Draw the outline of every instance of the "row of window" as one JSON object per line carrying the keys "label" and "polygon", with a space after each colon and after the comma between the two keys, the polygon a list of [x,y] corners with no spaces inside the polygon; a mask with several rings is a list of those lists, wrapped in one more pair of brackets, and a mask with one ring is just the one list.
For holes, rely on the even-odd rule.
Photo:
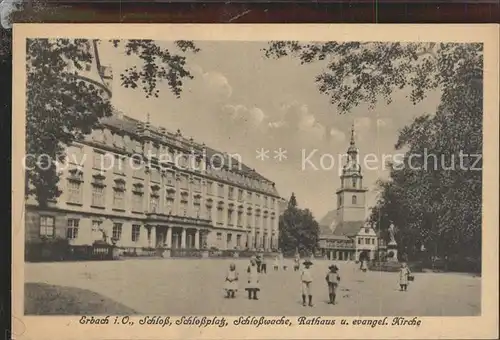
{"label": "row of window", "polygon": [[[113,239],[120,240],[122,236],[123,223],[113,223],[112,234],[113,235],[106,235],[102,228],[102,221],[98,220],[92,220],[92,233],[101,233],[103,238],[106,239],[111,236]],[[52,216],[40,216],[40,235],[47,237],[55,237],[55,218]],[[66,237],[73,240],[78,238],[80,220],[71,218],[67,220],[66,233]],[[140,231],[141,225],[133,224],[131,232],[131,240],[134,242],[139,242],[140,238]],[[228,244],[231,240],[231,234],[228,234]],[[223,235],[221,233],[217,233],[217,238],[219,241],[219,235]],[[265,234],[263,238],[267,238]],[[239,242],[236,246],[240,246]],[[241,224],[237,225],[241,227]]]}
{"label": "row of window", "polygon": [[[375,245],[375,238],[358,238],[358,245],[366,244],[367,245]],[[364,244],[363,242],[364,240]]]}
{"label": "row of window", "polygon": [[[235,246],[239,248],[243,246],[248,247],[252,246],[254,248],[262,248],[265,244],[266,246],[269,240],[270,242],[271,249],[274,245],[274,240],[272,237],[268,240],[268,236],[264,234],[262,238],[259,235],[259,231],[253,239],[251,245],[248,244],[248,237],[246,240],[244,246],[242,242],[242,237],[240,234],[236,235],[236,242]],[[226,233],[225,247],[228,248],[232,247],[233,238],[231,233]],[[222,239],[222,233],[217,233],[216,235],[217,239],[217,243],[222,246],[223,237]]]}
{"label": "row of window", "polygon": [[[236,216],[236,221],[234,219],[234,215],[235,215],[233,210],[227,210],[227,221],[228,225],[232,226],[236,222],[236,225],[243,228],[243,211],[237,211]],[[268,217],[264,215],[262,218],[262,227],[267,230],[269,226],[274,227],[275,216]],[[217,207],[217,218],[216,222],[220,225],[224,224],[224,209]],[[254,218],[254,225],[256,229],[260,229],[261,225],[261,218],[260,214],[257,214],[253,216]],[[247,212],[247,218],[248,224],[252,219],[252,214]],[[208,209],[208,219],[212,220],[211,209],[207,207]],[[271,223],[271,225],[268,224]]]}
{"label": "row of window", "polygon": [[[68,203],[75,204],[82,204],[83,200],[82,181],[68,180]],[[106,201],[106,187],[95,180],[92,184],[92,194],[91,205],[97,207],[105,207]],[[113,188],[113,209],[125,210],[125,191],[124,182],[118,180]],[[144,212],[144,195],[142,187],[137,186],[133,189],[132,198],[132,211],[137,212]],[[199,217],[205,216],[209,219],[212,219],[212,211],[211,206],[206,205],[206,211],[201,211],[201,201],[199,196],[195,196],[193,200],[194,216]],[[154,186],[150,195],[150,207],[149,212],[159,212],[160,198],[160,187]],[[174,209],[176,196],[174,191],[168,191],[165,203],[166,212],[175,214]],[[180,197],[179,206],[180,215],[188,216],[188,192],[183,192]],[[228,209],[228,221],[232,221],[233,210]],[[242,220],[239,211],[237,224],[240,225]],[[222,209],[218,207],[218,214],[222,213]],[[222,222],[222,218],[218,216],[218,222]]]}
{"label": "row of window", "polygon": [[331,240],[327,240],[326,242],[328,247],[331,248],[352,248],[353,246],[353,242],[351,241],[343,241]]}
{"label": "row of window", "polygon": [[[104,239],[110,237],[117,240],[121,239],[122,235],[123,223],[113,223],[112,235],[106,235],[102,228],[102,221],[98,220],[92,220],[92,233],[100,233]],[[55,218],[52,216],[40,216],[40,235],[47,237],[55,237]],[[78,238],[80,219],[73,219],[71,218],[67,220],[66,231],[66,238],[73,240]],[[133,224],[131,232],[131,240],[134,242],[138,242],[140,239],[140,231],[141,225]]]}
{"label": "row of window", "polygon": [[[104,164],[103,160],[108,158],[99,153],[94,153],[94,167],[97,169],[105,169],[109,168],[109,164]],[[161,183],[161,174],[159,168],[150,168],[151,176],[151,181]],[[174,171],[166,171],[166,186],[175,186],[176,180]],[[179,175],[180,189],[188,189],[189,179],[188,175]],[[143,169],[138,161],[135,167],[134,165],[134,177],[144,178]],[[113,162],[115,172],[120,173],[124,173],[121,170],[123,161],[116,154],[116,161]],[[202,182],[200,178],[194,178],[192,189],[197,192],[202,192]],[[213,187],[215,182],[210,181],[206,181],[207,195],[214,195]],[[217,186],[217,196],[221,197],[225,197],[224,184],[219,183]],[[275,203],[275,198],[271,198],[271,202],[268,201],[268,197],[264,196],[263,206],[267,208],[269,203],[270,203],[273,208]],[[228,187],[228,198],[232,200],[235,199],[235,187]],[[243,201],[244,191],[243,189],[238,189],[237,196],[238,201]],[[255,198],[256,204],[261,204],[261,195],[256,193]],[[252,202],[252,192],[247,190],[247,200]]]}
{"label": "row of window", "polygon": [[[94,151],[93,156],[93,168],[101,170],[107,170],[111,169],[113,172],[123,174],[125,173],[127,164],[129,164],[134,176],[144,176],[145,164],[143,159],[140,155],[135,155],[129,158],[115,154],[106,153],[97,151]],[[201,170],[201,159],[195,157],[192,165],[187,157],[181,157],[175,158],[172,156],[166,158],[169,162],[178,161],[178,166],[184,168],[189,168],[190,166],[195,170]],[[160,176],[160,172],[158,168],[152,167],[152,176]],[[157,158],[158,154],[153,151],[150,155]],[[166,159],[159,159],[163,162]]]}
{"label": "row of window", "polygon": [[[69,203],[82,204],[82,186],[83,180],[81,172],[79,175],[72,174],[69,178],[68,183],[68,199]],[[97,206],[104,206],[104,193],[105,191],[104,176],[94,176],[92,184],[92,205]],[[116,179],[113,187],[114,193],[113,204],[115,208],[122,209],[124,201],[125,183],[124,179]],[[270,204],[270,208],[275,208],[275,198],[270,198],[264,195],[264,208],[269,208],[269,202]],[[218,184],[218,197],[224,197],[224,184]],[[152,195],[160,196],[159,191],[160,187],[155,184],[152,188]],[[201,179],[196,179],[197,183],[194,188],[194,192],[201,192]],[[229,191],[228,195],[229,199],[234,200],[235,190],[233,187],[229,187]],[[238,191],[238,201],[243,201],[244,190],[240,189]],[[207,182],[207,194],[212,195],[213,194],[210,188],[212,187],[212,182]],[[247,192],[247,201],[252,202],[252,192]],[[257,206],[261,200],[260,194],[255,194],[256,202]],[[180,185],[181,189],[188,190],[187,186]],[[139,184],[133,185],[137,189]],[[187,182],[187,177],[181,176],[186,178]]]}
{"label": "row of window", "polygon": [[[134,157],[127,159],[119,155],[112,155],[94,151],[93,156],[93,168],[102,171],[110,169],[117,174],[125,174],[125,165],[129,162],[133,177],[144,179],[146,175],[146,169],[145,165],[139,157]],[[161,172],[159,167],[152,167],[148,169],[151,181],[159,183],[161,182]],[[174,171],[166,171],[166,184],[170,186],[175,186],[176,178]],[[187,189],[189,180],[189,176],[182,174],[179,178],[181,188]],[[197,191],[201,191],[202,187],[200,178],[195,178],[193,181],[193,190]],[[212,182],[207,182],[207,190],[208,194],[212,194]],[[243,191],[241,188],[238,196],[238,200],[243,200]],[[223,198],[223,184],[221,193],[219,188],[217,194]],[[230,199],[233,199],[231,191],[234,191],[234,187],[229,190],[229,195]],[[196,160],[197,164],[195,169],[199,169],[199,164],[200,160]],[[74,155],[69,155],[70,159],[76,158]],[[183,157],[181,162],[188,162]],[[256,183],[258,183],[258,180],[252,180]],[[180,164],[181,166],[185,166],[187,164]],[[267,206],[267,201],[263,203]]]}

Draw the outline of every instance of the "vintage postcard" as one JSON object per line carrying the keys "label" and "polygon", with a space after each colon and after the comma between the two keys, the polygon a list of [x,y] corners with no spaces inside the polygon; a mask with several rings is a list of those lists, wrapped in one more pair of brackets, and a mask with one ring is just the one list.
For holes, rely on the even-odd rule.
{"label": "vintage postcard", "polygon": [[13,199],[13,333],[17,339],[143,339],[440,338],[494,338],[498,336],[498,215],[499,31],[496,25],[47,25],[22,24],[14,26]]}

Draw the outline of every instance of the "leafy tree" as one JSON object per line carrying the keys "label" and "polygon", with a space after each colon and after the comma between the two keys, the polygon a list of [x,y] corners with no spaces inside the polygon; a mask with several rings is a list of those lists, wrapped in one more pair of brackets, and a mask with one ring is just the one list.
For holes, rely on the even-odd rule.
{"label": "leafy tree", "polygon": [[[396,144],[397,149],[406,150],[404,161],[400,164],[393,164],[389,181],[380,182],[381,194],[378,204],[373,208],[370,219],[378,224],[385,235],[390,223],[394,223],[399,231],[397,235],[400,251],[411,257],[416,255],[422,245],[436,255],[480,258],[481,242],[482,162],[473,164],[482,152],[482,107],[483,45],[478,43],[410,43],[348,42],[302,43],[291,41],[270,42],[264,53],[268,58],[281,58],[289,56],[299,59],[301,64],[325,62],[325,71],[315,77],[320,92],[328,96],[341,114],[346,113],[362,103],[368,103],[371,109],[380,101],[391,104],[393,91],[410,88],[409,101],[414,104],[424,99],[429,90],[438,90],[442,92],[441,103],[436,113],[419,117],[401,131]],[[438,160],[435,167],[433,156],[427,159],[411,157],[413,155],[435,155]],[[473,156],[464,156],[460,161],[460,153]],[[445,167],[440,163],[444,158]]]}
{"label": "leafy tree", "polygon": [[[410,257],[415,257],[422,245],[435,256],[479,259],[481,254],[482,171],[482,89],[471,83],[468,74],[460,83],[444,92],[442,102],[434,116],[424,116],[416,118],[412,124],[401,131],[396,148],[407,149],[403,166],[393,166],[389,182],[381,183],[382,195],[377,205],[372,212],[371,220],[378,220],[384,228],[392,221],[400,227],[400,244],[406,251]],[[415,158],[415,154],[423,157]]]}
{"label": "leafy tree", "polygon": [[306,64],[316,62],[324,62],[326,66],[325,71],[314,77],[320,92],[329,96],[332,104],[337,106],[340,113],[347,113],[353,108],[363,103],[368,103],[372,109],[381,100],[391,104],[393,92],[404,88],[411,88],[410,101],[416,103],[424,99],[430,89],[453,87],[455,83],[455,76],[464,72],[471,71],[477,75],[477,71],[482,69],[482,44],[436,43],[398,43],[376,42],[340,42],[300,43],[296,41],[273,41],[264,51],[265,56],[269,58],[281,58],[289,56],[299,59],[301,64]]}
{"label": "leafy tree", "polygon": [[[35,196],[39,204],[43,205],[59,196],[57,162],[64,162],[64,147],[74,141],[91,132],[101,118],[111,115],[113,111],[109,98],[104,89],[82,78],[78,72],[93,61],[92,46],[101,42],[84,39],[29,39],[27,43],[27,97],[26,152],[29,156],[26,160],[26,179],[25,194]],[[193,43],[188,41],[177,41],[178,52],[162,48],[151,40],[129,40],[121,42],[114,39],[113,43],[116,48],[123,48],[126,54],[138,56],[142,62],[141,66],[128,69],[121,75],[122,86],[136,88],[141,84],[146,98],[159,95],[157,84],[162,81],[167,81],[170,89],[178,98],[181,93],[184,79],[193,77],[185,67],[186,60],[185,53],[189,51],[195,52],[199,51]]]}
{"label": "leafy tree", "polygon": [[279,246],[285,254],[292,254],[297,251],[308,254],[314,252],[318,241],[319,230],[319,226],[317,222],[314,218],[310,210],[306,209],[303,210],[298,208],[295,195],[292,193],[286,210],[280,218],[279,225]]}

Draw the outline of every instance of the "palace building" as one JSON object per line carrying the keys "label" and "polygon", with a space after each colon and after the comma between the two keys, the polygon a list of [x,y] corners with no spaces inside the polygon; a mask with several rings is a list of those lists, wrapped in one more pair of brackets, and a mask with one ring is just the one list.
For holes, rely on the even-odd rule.
{"label": "palace building", "polygon": [[358,261],[363,251],[370,259],[374,259],[380,242],[378,235],[372,226],[366,223],[366,194],[367,190],[363,185],[362,169],[358,157],[359,151],[355,144],[354,131],[354,127],[352,127],[350,145],[347,150],[347,159],[346,163],[343,167],[340,179],[340,188],[336,191],[337,201],[337,208],[327,213],[319,222],[320,229],[319,242],[319,247],[323,256],[325,256],[332,260],[347,260]]}
{"label": "palace building", "polygon": [[[83,139],[67,147],[67,160],[61,169],[59,187],[63,194],[44,208],[40,208],[32,197],[26,200],[26,242],[36,242],[43,238],[68,238],[73,245],[89,245],[98,240],[114,243],[123,249],[140,248],[197,249],[203,248],[234,249],[261,249],[267,251],[278,248],[278,228],[281,199],[276,189],[275,184],[227,153],[217,151],[190,138],[185,138],[180,131],[173,132],[161,127],[152,126],[148,121],[139,121],[117,112],[113,116],[102,119],[99,126]],[[111,68],[101,66],[95,43],[94,68],[81,78],[101,85],[111,95]]]}

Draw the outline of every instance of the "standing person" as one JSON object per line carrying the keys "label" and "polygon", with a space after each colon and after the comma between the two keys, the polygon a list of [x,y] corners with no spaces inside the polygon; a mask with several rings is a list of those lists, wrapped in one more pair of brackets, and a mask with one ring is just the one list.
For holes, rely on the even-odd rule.
{"label": "standing person", "polygon": [[307,260],[303,262],[304,267],[301,272],[302,295],[302,298],[303,306],[306,306],[306,295],[308,298],[308,304],[311,308],[313,306],[312,301],[312,285],[313,279],[312,275],[310,271],[310,267],[313,263],[309,260]]}
{"label": "standing person", "polygon": [[265,257],[263,253],[261,257],[261,273],[267,273],[267,262]]}
{"label": "standing person", "polygon": [[296,254],[294,261],[294,271],[298,271],[300,266],[300,255],[298,254]]}
{"label": "standing person", "polygon": [[332,265],[328,267],[330,271],[327,274],[326,279],[328,287],[329,295],[329,304],[335,304],[336,294],[336,293],[340,279],[340,277],[338,273],[338,268],[336,265]]}
{"label": "standing person", "polygon": [[262,261],[261,254],[257,254],[255,258],[256,263],[258,272],[260,273],[261,271],[261,267]]}
{"label": "standing person", "polygon": [[279,255],[276,255],[274,262],[273,269],[274,267],[274,271],[278,271],[280,266],[280,264]]}
{"label": "standing person", "polygon": [[368,268],[367,264],[367,260],[365,259],[364,258],[361,262],[361,270],[364,272],[366,272]]}
{"label": "standing person", "polygon": [[409,276],[411,275],[411,272],[409,268],[408,267],[406,262],[401,263],[401,267],[399,273],[399,278],[400,290],[403,291],[407,291],[408,284],[409,280]]}
{"label": "standing person", "polygon": [[285,272],[287,270],[287,266],[284,261],[284,256],[282,252],[280,250],[279,257],[280,267],[282,267]]}
{"label": "standing person", "polygon": [[234,298],[235,294],[238,289],[238,283],[239,275],[236,269],[235,263],[231,263],[228,271],[226,275],[225,283],[226,297],[229,298]]}
{"label": "standing person", "polygon": [[258,300],[257,296],[257,292],[260,291],[259,282],[259,271],[255,257],[252,257],[250,261],[250,265],[249,265],[247,270],[248,278],[248,284],[246,289],[248,292],[248,299]]}
{"label": "standing person", "polygon": [[368,260],[368,256],[366,252],[367,251],[362,251],[359,257],[360,265],[360,270],[364,272],[366,272],[368,268],[368,264],[367,266]]}

